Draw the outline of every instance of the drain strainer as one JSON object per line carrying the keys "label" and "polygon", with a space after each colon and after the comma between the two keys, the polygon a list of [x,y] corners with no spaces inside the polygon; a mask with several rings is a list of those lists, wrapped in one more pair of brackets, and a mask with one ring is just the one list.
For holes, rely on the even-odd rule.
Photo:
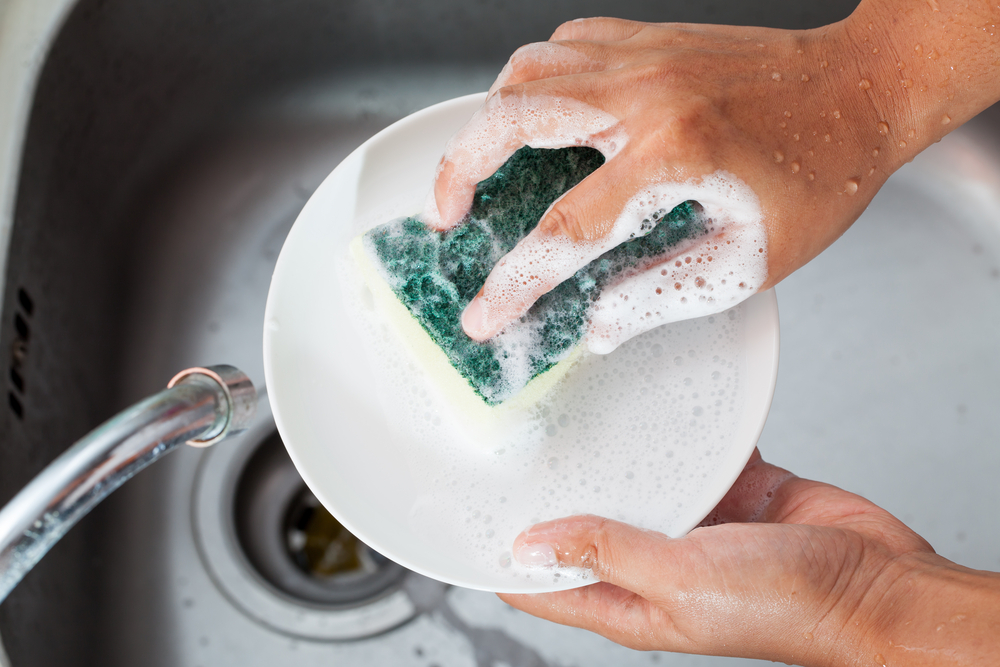
{"label": "drain strainer", "polygon": [[[390,630],[413,618],[419,611],[409,595],[411,578],[424,578],[381,556],[355,537],[319,504],[301,479],[287,455],[263,401],[257,426],[236,441],[207,451],[199,467],[194,489],[193,524],[199,553],[218,588],[239,610],[260,624],[292,636],[316,640],[344,640],[364,638]],[[428,585],[445,586],[427,579]]]}

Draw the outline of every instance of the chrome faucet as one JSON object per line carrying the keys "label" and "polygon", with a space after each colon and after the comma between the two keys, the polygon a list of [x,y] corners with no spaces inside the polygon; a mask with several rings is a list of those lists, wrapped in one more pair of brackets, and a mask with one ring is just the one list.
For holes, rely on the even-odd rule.
{"label": "chrome faucet", "polygon": [[191,368],[178,373],[164,390],[122,411],[77,442],[42,471],[0,511],[0,604],[31,569],[67,531],[102,500],[143,468],[184,443],[197,447],[208,447],[249,427],[257,406],[257,393],[247,375],[232,366],[218,365],[204,368]]}

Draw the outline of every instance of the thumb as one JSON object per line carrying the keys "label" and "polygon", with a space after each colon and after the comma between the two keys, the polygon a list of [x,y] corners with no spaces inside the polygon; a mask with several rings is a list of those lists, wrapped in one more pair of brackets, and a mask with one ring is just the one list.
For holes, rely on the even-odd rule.
{"label": "thumb", "polygon": [[515,540],[513,551],[516,559],[523,565],[534,568],[550,568],[561,566],[590,569],[596,578],[635,593],[649,600],[654,600],[664,594],[664,582],[660,572],[671,571],[671,538],[661,533],[640,529],[624,523],[591,515],[580,515],[538,524],[521,533]]}
{"label": "thumb", "polygon": [[[635,181],[636,170],[626,167],[627,161],[620,156],[607,162],[552,204],[535,229],[519,242],[493,269],[479,294],[467,307],[462,318],[463,329],[473,340],[482,341],[495,335],[511,322],[525,314],[538,298],[572,276],[581,268],[617,245],[622,241],[619,222],[633,193],[641,187]],[[640,215],[635,222],[637,226],[641,221]]]}

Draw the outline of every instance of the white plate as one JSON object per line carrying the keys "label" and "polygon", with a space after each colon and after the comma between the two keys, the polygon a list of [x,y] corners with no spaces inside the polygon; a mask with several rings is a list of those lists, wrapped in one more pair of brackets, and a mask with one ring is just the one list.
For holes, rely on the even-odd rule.
{"label": "white plate", "polygon": [[715,506],[741,472],[763,428],[775,385],[778,355],[778,317],[774,291],[761,294],[719,316],[662,327],[630,341],[607,357],[586,355],[535,413],[523,416],[521,437],[485,446],[449,429],[449,409],[419,371],[366,296],[348,253],[349,241],[366,229],[400,215],[419,213],[445,143],[483,102],[484,93],[437,104],[397,122],[363,144],[332,172],[309,200],[285,241],[272,280],[265,314],[264,367],[270,402],[278,430],[296,467],[314,494],[349,530],[380,553],[417,572],[459,586],[501,592],[538,592],[567,589],[589,582],[572,572],[532,572],[509,560],[511,540],[532,522],[579,512],[598,513],[677,536],[688,532]]}

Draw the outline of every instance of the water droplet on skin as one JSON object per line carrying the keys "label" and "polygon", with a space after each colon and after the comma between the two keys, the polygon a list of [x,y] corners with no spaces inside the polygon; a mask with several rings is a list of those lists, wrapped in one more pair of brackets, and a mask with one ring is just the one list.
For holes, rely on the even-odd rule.
{"label": "water droplet on skin", "polygon": [[801,77],[801,82],[806,82],[810,81],[810,79],[809,75],[806,74],[802,74]]}
{"label": "water droplet on skin", "polygon": [[923,86],[923,85],[919,88],[919,92],[926,92],[927,88],[927,86]]}
{"label": "water droplet on skin", "polygon": [[773,154],[774,161],[777,163],[782,163],[784,160],[784,156],[782,152],[780,151],[774,151]]}
{"label": "water droplet on skin", "polygon": [[827,114],[826,113],[825,111],[821,111],[819,115],[820,115],[821,118],[825,118]]}
{"label": "water droplet on skin", "polygon": [[780,82],[782,79],[781,73],[777,72],[772,72],[771,78],[775,81]]}
{"label": "water droplet on skin", "polygon": [[919,43],[914,46],[915,51],[918,55],[922,55],[923,50],[921,45]]}
{"label": "water droplet on skin", "polygon": [[840,119],[841,117],[841,112],[838,110],[834,110],[833,115],[835,119]]}
{"label": "water droplet on skin", "polygon": [[793,161],[790,165],[792,173],[795,174],[799,172],[800,170],[800,164],[797,162]]}
{"label": "water droplet on skin", "polygon": [[867,79],[861,79],[861,80],[858,85],[861,90],[869,90],[871,87],[871,82]]}
{"label": "water droplet on skin", "polygon": [[908,138],[913,139],[916,135],[916,133],[914,129],[910,129],[907,134]]}
{"label": "water droplet on skin", "polygon": [[937,51],[936,50],[932,50],[929,55],[928,57],[933,60],[934,60],[938,59],[939,55]]}
{"label": "water droplet on skin", "polygon": [[946,114],[944,115],[943,115],[941,120],[941,124],[944,125],[950,124],[951,120],[950,116]]}
{"label": "water droplet on skin", "polygon": [[786,118],[790,118],[792,117],[792,113],[790,111],[786,110],[785,112],[784,110],[784,115]]}
{"label": "water droplet on skin", "polygon": [[875,654],[874,659],[876,664],[885,667],[885,658],[880,654]]}
{"label": "water droplet on skin", "polygon": [[876,170],[877,169],[873,166],[869,169],[868,176],[869,176],[873,175]]}
{"label": "water droplet on skin", "polygon": [[871,51],[873,55],[877,55],[879,53],[879,49],[877,47],[873,47],[872,51]]}
{"label": "water droplet on skin", "polygon": [[852,196],[856,194],[858,190],[860,182],[860,178],[855,177],[847,180],[844,187],[847,194]]}
{"label": "water droplet on skin", "polygon": [[793,139],[796,141],[799,141],[800,139],[800,135],[797,133],[793,135]]}
{"label": "water droplet on skin", "polygon": [[805,632],[804,631],[803,636],[806,640],[812,640],[813,638],[813,634],[809,632]]}
{"label": "water droplet on skin", "polygon": [[809,172],[809,175],[808,173],[807,177],[809,181],[814,181],[815,179],[815,172]]}
{"label": "water droplet on skin", "polygon": [[787,123],[784,121],[783,121],[778,125],[783,129],[787,127]]}
{"label": "water droplet on skin", "polygon": [[872,157],[878,157],[879,153],[879,149],[877,148],[876,148],[872,150]]}
{"label": "water droplet on skin", "polygon": [[824,134],[824,141],[828,143],[831,142],[831,136],[830,134],[826,134],[825,136]]}
{"label": "water droplet on skin", "polygon": [[899,148],[904,148],[908,145],[907,144],[906,142],[901,140],[898,143]]}
{"label": "water droplet on skin", "polygon": [[904,88],[908,88],[912,87],[912,79],[905,79],[901,81],[901,86]]}
{"label": "water droplet on skin", "polygon": [[889,131],[889,127],[887,123],[883,121],[879,121],[877,124],[877,128],[880,135],[884,136],[888,135]]}
{"label": "water droplet on skin", "polygon": [[827,68],[828,66],[828,61],[824,60],[820,61],[820,67],[823,68]]}

